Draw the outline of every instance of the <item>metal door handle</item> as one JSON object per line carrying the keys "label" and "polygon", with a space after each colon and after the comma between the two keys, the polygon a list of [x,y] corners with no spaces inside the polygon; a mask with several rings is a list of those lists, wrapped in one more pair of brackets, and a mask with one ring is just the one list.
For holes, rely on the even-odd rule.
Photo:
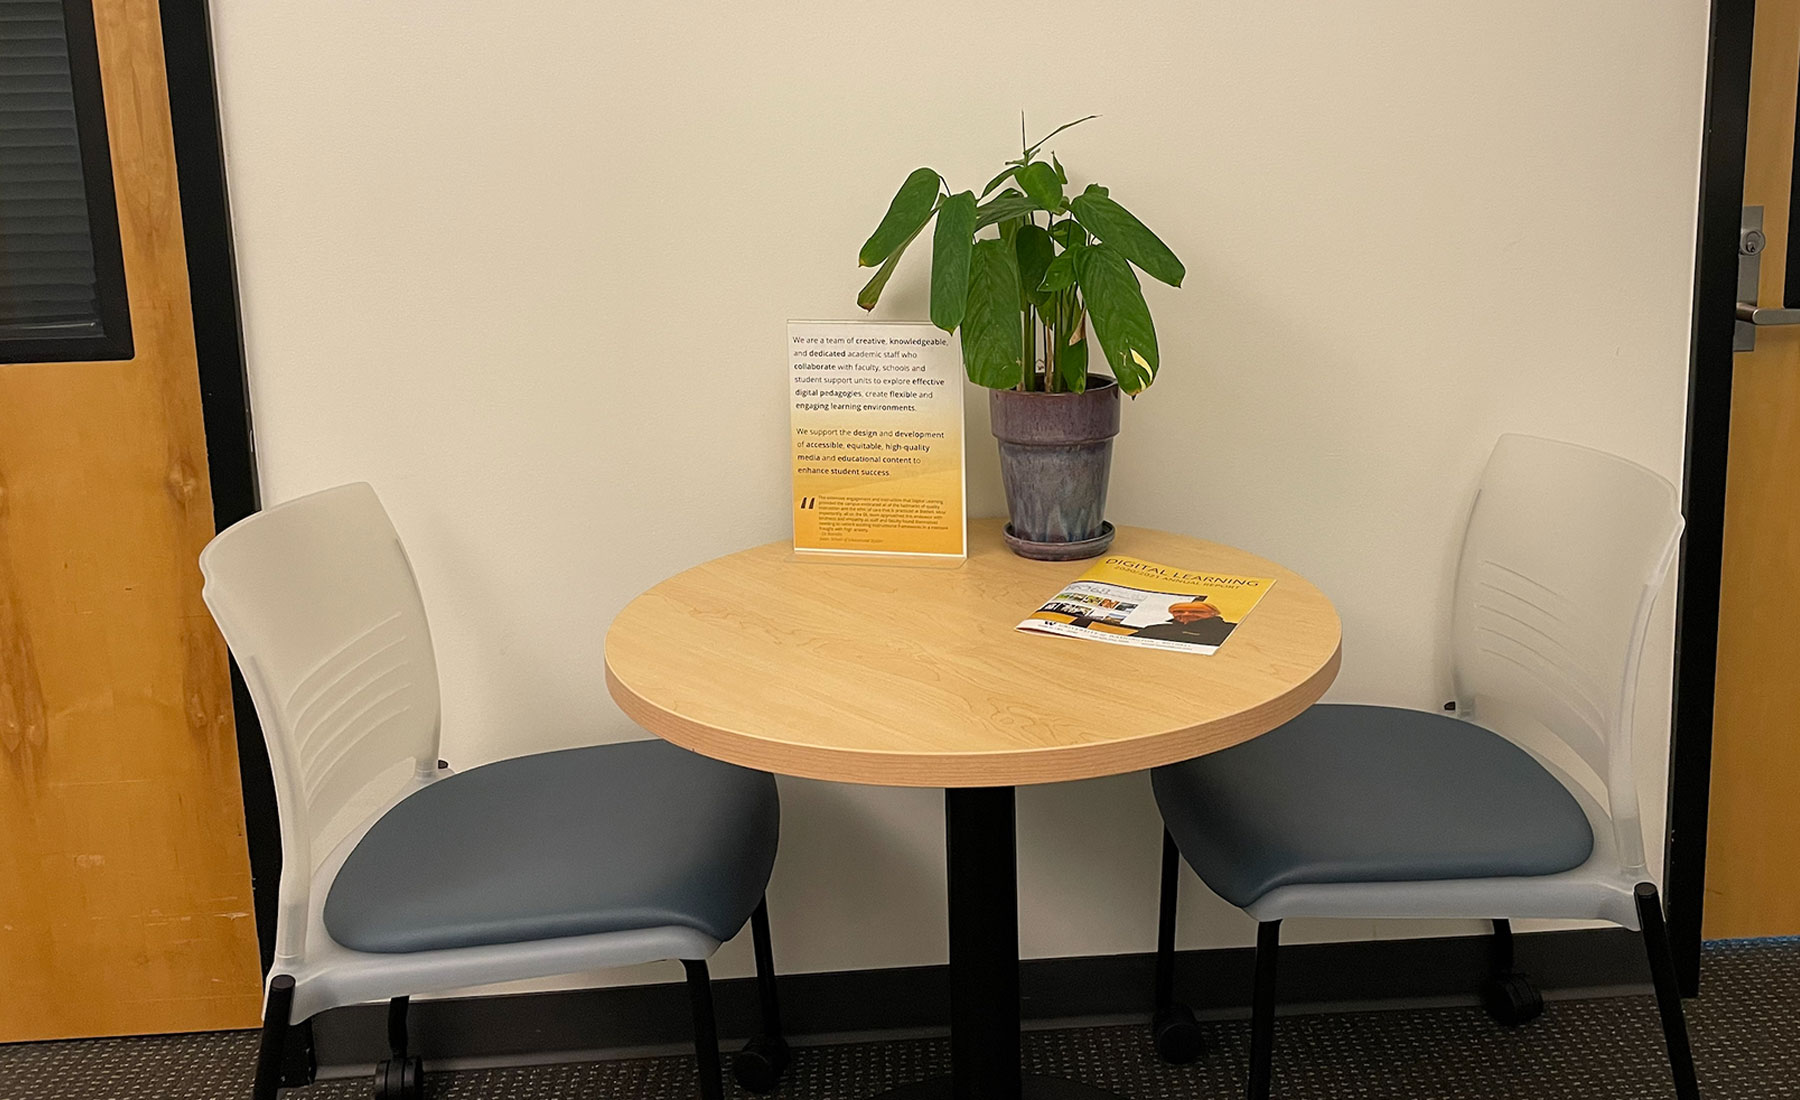
{"label": "metal door handle", "polygon": [[[1793,269],[1798,277],[1789,280],[1788,299],[1781,307],[1759,307],[1756,303],[1759,293],[1761,258],[1768,244],[1763,229],[1763,207],[1745,206],[1740,227],[1738,294],[1734,340],[1734,351],[1750,351],[1756,348],[1756,332],[1759,327],[1800,325],[1800,279],[1800,264]],[[1790,260],[1796,259],[1796,248],[1789,247]],[[1789,246],[1800,245],[1800,240],[1792,240]]]}
{"label": "metal door handle", "polygon": [[1800,325],[1800,309],[1759,307],[1749,302],[1738,302],[1736,309],[1737,320],[1758,326]]}

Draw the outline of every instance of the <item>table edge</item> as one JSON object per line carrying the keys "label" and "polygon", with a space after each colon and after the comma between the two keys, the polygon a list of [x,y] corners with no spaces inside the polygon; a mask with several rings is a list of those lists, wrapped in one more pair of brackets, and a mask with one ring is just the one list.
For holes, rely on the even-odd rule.
{"label": "table edge", "polygon": [[1288,690],[1253,707],[1194,726],[1114,741],[979,753],[941,752],[900,752],[838,748],[779,741],[723,729],[671,713],[637,694],[617,676],[608,657],[604,670],[608,693],[629,719],[656,736],[701,755],[766,772],[800,778],[881,786],[934,788],[1018,786],[1096,778],[1148,769],[1219,751],[1246,742],[1291,720],[1316,702],[1334,682],[1341,665],[1342,629],[1329,657],[1307,677]]}

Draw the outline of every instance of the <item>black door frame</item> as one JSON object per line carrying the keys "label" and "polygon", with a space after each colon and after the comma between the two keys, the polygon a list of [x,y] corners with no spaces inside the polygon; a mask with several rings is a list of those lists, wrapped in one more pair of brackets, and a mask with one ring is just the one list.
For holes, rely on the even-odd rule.
{"label": "black door frame", "polygon": [[1693,295],[1683,495],[1687,523],[1677,589],[1672,733],[1665,845],[1665,903],[1683,993],[1698,993],[1713,731],[1723,538],[1733,367],[1738,245],[1741,226],[1755,0],[1713,0],[1710,20]]}
{"label": "black door frame", "polygon": [[[1711,760],[1714,689],[1735,315],[1738,232],[1742,202],[1754,0],[1713,0],[1710,19],[1693,302],[1683,508],[1688,521],[1678,578],[1665,890],[1669,926],[1685,993],[1697,992]],[[216,524],[220,530],[260,507],[207,0],[161,0],[161,15]],[[265,971],[272,957],[275,910],[281,860],[273,783],[256,714],[234,662],[231,676],[257,924]]]}
{"label": "black door frame", "polygon": [[[160,13],[208,462],[216,530],[221,530],[260,509],[260,499],[213,60],[210,14],[206,0],[161,0]],[[274,786],[266,746],[245,682],[234,659],[230,671],[255,918],[263,972],[273,961],[281,853]]]}

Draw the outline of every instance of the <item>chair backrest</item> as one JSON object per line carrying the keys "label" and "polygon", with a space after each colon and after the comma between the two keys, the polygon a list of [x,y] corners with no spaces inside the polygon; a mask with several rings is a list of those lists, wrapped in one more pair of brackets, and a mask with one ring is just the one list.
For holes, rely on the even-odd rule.
{"label": "chair backrest", "polygon": [[1630,741],[1638,670],[1652,605],[1674,560],[1683,524],[1674,485],[1644,467],[1595,449],[1520,435],[1504,435],[1499,439],[1482,477],[1458,564],[1453,612],[1453,664],[1458,711],[1470,717],[1482,696],[1521,710],[1544,726],[1586,764],[1602,784],[1619,854],[1628,870],[1644,867],[1644,851]]}
{"label": "chair backrest", "polygon": [[278,803],[284,859],[278,925],[278,956],[297,959],[303,953],[311,877],[321,833],[374,779],[410,759],[417,777],[434,773],[438,756],[439,684],[426,618],[411,566],[392,524],[370,485],[357,483],[322,491],[261,511],[216,536],[200,555],[205,600],[244,673],[268,746]]}

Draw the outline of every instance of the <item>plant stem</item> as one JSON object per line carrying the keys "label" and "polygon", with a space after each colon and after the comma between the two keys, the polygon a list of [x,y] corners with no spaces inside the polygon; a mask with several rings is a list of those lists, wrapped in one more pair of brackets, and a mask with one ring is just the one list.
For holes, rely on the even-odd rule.
{"label": "plant stem", "polygon": [[1030,306],[1026,305],[1022,312],[1021,345],[1021,378],[1020,389],[1025,392],[1029,392],[1034,388],[1035,374],[1035,366],[1031,352],[1030,329]]}
{"label": "plant stem", "polygon": [[[1054,366],[1054,341],[1051,334],[1052,326],[1043,309],[1039,308],[1038,312],[1040,345],[1042,346],[1046,391],[1057,392],[1057,381]],[[1056,218],[1052,215],[1048,217],[1048,229],[1054,229]],[[1052,308],[1051,319],[1054,315],[1053,308],[1054,294],[1044,303]]]}
{"label": "plant stem", "polygon": [[[1033,349],[1034,359],[1042,363],[1043,346],[1042,337],[1042,317],[1034,305],[1033,310],[1034,323],[1033,328]],[[1041,370],[1044,392],[1053,392],[1053,381],[1046,363]]]}

